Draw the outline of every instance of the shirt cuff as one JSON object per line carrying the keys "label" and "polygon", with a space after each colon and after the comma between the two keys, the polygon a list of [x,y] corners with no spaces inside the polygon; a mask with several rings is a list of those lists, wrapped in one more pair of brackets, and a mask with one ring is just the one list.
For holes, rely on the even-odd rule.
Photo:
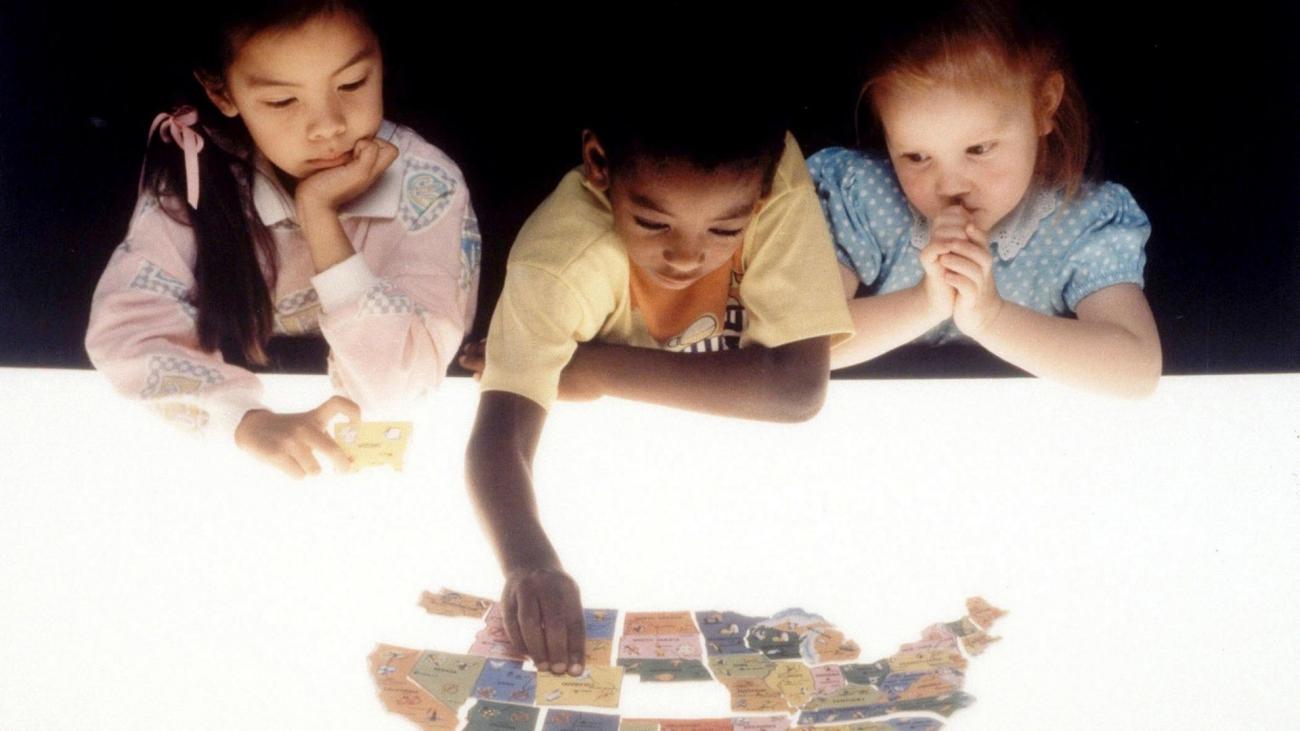
{"label": "shirt cuff", "polygon": [[239,395],[212,403],[206,404],[209,415],[209,420],[207,429],[212,438],[234,444],[234,435],[237,428],[246,413],[251,410],[265,408],[258,398],[251,395]]}
{"label": "shirt cuff", "polygon": [[322,310],[327,313],[340,309],[356,300],[366,291],[380,282],[379,278],[372,272],[362,255],[358,253],[312,277],[311,282],[318,295]]}

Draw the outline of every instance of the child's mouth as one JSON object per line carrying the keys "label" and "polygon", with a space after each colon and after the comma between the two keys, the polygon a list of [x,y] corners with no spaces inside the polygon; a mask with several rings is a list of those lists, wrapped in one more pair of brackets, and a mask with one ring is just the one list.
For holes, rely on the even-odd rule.
{"label": "child's mouth", "polygon": [[669,287],[680,288],[687,286],[698,279],[698,275],[683,276],[678,274],[674,274],[661,271],[654,271],[654,275],[663,283]]}
{"label": "child's mouth", "polygon": [[333,167],[346,163],[350,157],[350,152],[343,152],[336,156],[327,158],[317,158],[308,160],[307,164],[312,166],[325,167]]}

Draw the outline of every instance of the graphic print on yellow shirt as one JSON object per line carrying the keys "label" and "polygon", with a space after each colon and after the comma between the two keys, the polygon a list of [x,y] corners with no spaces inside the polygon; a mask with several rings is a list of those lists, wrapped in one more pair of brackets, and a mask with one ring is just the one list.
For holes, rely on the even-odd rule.
{"label": "graphic print on yellow shirt", "polygon": [[743,275],[742,251],[738,246],[729,264],[720,267],[684,289],[669,289],[656,285],[644,271],[629,260],[629,291],[634,314],[640,317],[647,331],[663,349],[681,352],[710,352],[738,348],[744,327],[745,311],[738,294]]}

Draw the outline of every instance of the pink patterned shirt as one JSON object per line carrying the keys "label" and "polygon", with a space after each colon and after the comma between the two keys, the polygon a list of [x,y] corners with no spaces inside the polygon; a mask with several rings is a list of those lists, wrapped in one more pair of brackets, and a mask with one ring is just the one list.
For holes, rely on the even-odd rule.
{"label": "pink patterned shirt", "polygon": [[[437,387],[473,320],[477,296],[481,240],[464,179],[455,163],[408,128],[385,122],[378,134],[398,147],[400,155],[370,189],[344,207],[339,218],[357,254],[316,275],[307,244],[296,221],[293,200],[271,176],[256,172],[253,189],[254,208],[275,239],[280,271],[272,294],[276,334],[321,334],[330,347],[329,372],[336,391],[358,402],[366,419],[406,417],[418,399]],[[198,347],[195,309],[190,300],[196,251],[192,229],[168,216],[151,193],[140,196],[126,236],[113,255],[95,291],[86,345],[91,360],[123,395],[144,400],[184,428],[229,440],[246,411],[262,407],[260,378],[248,371],[224,362],[219,352],[204,352]]]}

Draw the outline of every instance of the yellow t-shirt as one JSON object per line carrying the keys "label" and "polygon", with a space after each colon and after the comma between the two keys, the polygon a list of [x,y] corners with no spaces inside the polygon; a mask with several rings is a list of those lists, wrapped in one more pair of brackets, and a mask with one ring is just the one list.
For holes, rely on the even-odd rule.
{"label": "yellow t-shirt", "polygon": [[[722,322],[708,322],[706,316],[718,309],[708,303],[679,335],[655,339],[645,322],[662,322],[664,318],[638,311],[661,300],[654,297],[634,297],[630,281],[633,271],[623,244],[613,229],[613,216],[606,196],[586,185],[581,170],[570,171],[524,224],[510,253],[505,284],[490,324],[481,389],[515,392],[548,409],[556,398],[560,374],[580,342],[595,341],[644,347],[704,351],[754,343],[768,348],[820,336],[833,336],[836,343],[848,337],[853,331],[825,218],[795,138],[788,134],[770,192],[745,232],[729,275],[707,276],[690,289],[723,287],[726,304]],[[707,302],[716,298],[708,294],[694,299]]]}

